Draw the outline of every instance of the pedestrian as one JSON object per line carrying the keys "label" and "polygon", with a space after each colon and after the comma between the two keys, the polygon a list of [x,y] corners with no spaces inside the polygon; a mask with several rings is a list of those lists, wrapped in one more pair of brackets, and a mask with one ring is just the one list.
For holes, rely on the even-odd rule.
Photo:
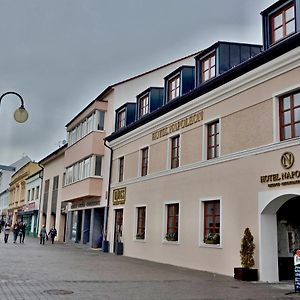
{"label": "pedestrian", "polygon": [[45,237],[47,236],[47,232],[45,226],[46,225],[42,225],[42,227],[40,231],[40,244],[43,244],[44,246],[45,242]]}
{"label": "pedestrian", "polygon": [[57,234],[57,231],[54,225],[53,226],[49,232],[48,235],[50,236],[52,244],[54,244],[54,240]]}
{"label": "pedestrian", "polygon": [[0,223],[0,234],[3,229],[4,231],[5,224],[6,224],[4,220],[2,219]]}
{"label": "pedestrian", "polygon": [[23,223],[21,222],[19,222],[19,230],[18,234],[19,238],[19,242],[22,243],[23,233],[22,226],[23,228]]}
{"label": "pedestrian", "polygon": [[4,227],[4,242],[7,243],[8,241],[9,236],[11,228],[10,224],[8,223],[6,223]]}
{"label": "pedestrian", "polygon": [[26,223],[23,223],[20,230],[22,231],[22,243],[24,243],[25,236],[26,232]]}
{"label": "pedestrian", "polygon": [[13,236],[14,234],[13,239],[13,240],[15,244],[19,233],[19,227],[18,223],[15,223],[13,227]]}

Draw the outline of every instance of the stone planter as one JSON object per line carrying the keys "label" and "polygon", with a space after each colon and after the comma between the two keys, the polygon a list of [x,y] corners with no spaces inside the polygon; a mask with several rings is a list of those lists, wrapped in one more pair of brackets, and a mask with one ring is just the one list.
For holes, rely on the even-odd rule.
{"label": "stone planter", "polygon": [[247,281],[258,281],[258,269],[254,269],[238,267],[239,268],[234,268],[234,278],[238,280]]}

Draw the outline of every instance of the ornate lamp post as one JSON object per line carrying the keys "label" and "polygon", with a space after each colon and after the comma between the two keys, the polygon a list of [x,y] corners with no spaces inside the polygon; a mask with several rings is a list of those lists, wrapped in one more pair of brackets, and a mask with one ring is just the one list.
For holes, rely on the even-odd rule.
{"label": "ornate lamp post", "polygon": [[2,94],[0,98],[0,103],[1,105],[1,101],[6,95],[11,94],[18,96],[21,101],[21,106],[16,110],[14,114],[14,118],[17,122],[21,123],[25,122],[28,118],[28,113],[24,107],[24,101],[22,97],[18,93],[14,92],[7,92],[3,94]]}

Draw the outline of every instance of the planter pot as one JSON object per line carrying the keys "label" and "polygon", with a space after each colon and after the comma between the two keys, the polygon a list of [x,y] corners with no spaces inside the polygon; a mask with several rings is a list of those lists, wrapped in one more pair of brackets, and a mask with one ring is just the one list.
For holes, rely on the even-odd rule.
{"label": "planter pot", "polygon": [[102,251],[107,253],[108,251],[109,253],[109,241],[104,240],[102,243]]}
{"label": "planter pot", "polygon": [[118,255],[123,255],[123,249],[124,247],[122,242],[116,242],[115,247],[115,254]]}
{"label": "planter pot", "polygon": [[246,268],[238,267],[240,268],[234,268],[234,278],[238,280],[247,281],[258,281],[258,269],[254,269]]}

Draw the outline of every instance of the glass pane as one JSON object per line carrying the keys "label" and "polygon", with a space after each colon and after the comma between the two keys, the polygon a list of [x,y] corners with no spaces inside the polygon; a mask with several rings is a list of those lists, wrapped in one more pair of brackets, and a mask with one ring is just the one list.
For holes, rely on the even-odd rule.
{"label": "glass pane", "polygon": [[209,137],[209,144],[210,146],[214,146],[215,137],[214,136],[210,136],[212,137]]}
{"label": "glass pane", "polygon": [[210,125],[209,128],[209,133],[210,135],[214,135],[215,133],[215,126],[214,125]]}
{"label": "glass pane", "polygon": [[282,25],[282,14],[279,15],[274,18],[274,28],[276,28]]}
{"label": "glass pane", "polygon": [[291,116],[290,111],[286,111],[288,112],[284,112],[283,117],[283,123],[286,124],[290,124],[291,122]]}
{"label": "glass pane", "polygon": [[210,148],[209,151],[209,158],[214,158],[215,157],[214,154],[214,148]]}
{"label": "glass pane", "polygon": [[212,56],[211,59],[211,66],[214,66],[215,64],[215,56]]}
{"label": "glass pane", "polygon": [[209,60],[206,60],[204,63],[204,70],[207,70],[209,67]]}
{"label": "glass pane", "polygon": [[294,13],[294,6],[291,7],[287,10],[286,10],[285,14],[286,12],[286,22],[291,21],[289,20],[294,19],[295,14]]}
{"label": "glass pane", "polygon": [[288,139],[291,138],[291,126],[288,126],[284,127],[284,139]]}
{"label": "glass pane", "polygon": [[[217,203],[216,203],[215,207],[215,211],[216,215],[220,215],[220,206],[219,202]],[[217,221],[218,219],[215,221],[218,222],[220,221]]]}
{"label": "glass pane", "polygon": [[208,80],[209,78],[209,71],[205,71],[207,72],[204,72],[204,81]]}
{"label": "glass pane", "polygon": [[300,106],[300,93],[298,93],[294,95],[294,107]]}
{"label": "glass pane", "polygon": [[214,77],[215,75],[215,67],[211,68],[211,77]]}
{"label": "glass pane", "polygon": [[276,30],[274,32],[275,41],[279,41],[278,40],[283,38],[283,28],[281,27]]}
{"label": "glass pane", "polygon": [[294,120],[295,122],[300,121],[300,106],[298,109],[297,107],[294,111]]}
{"label": "glass pane", "polygon": [[285,97],[287,98],[283,98],[283,109],[286,110],[290,108],[290,97]]}
{"label": "glass pane", "polygon": [[295,32],[295,21],[293,20],[286,24],[286,35],[288,35]]}
{"label": "glass pane", "polygon": [[295,124],[295,137],[300,137],[300,123],[296,123],[298,124]]}

